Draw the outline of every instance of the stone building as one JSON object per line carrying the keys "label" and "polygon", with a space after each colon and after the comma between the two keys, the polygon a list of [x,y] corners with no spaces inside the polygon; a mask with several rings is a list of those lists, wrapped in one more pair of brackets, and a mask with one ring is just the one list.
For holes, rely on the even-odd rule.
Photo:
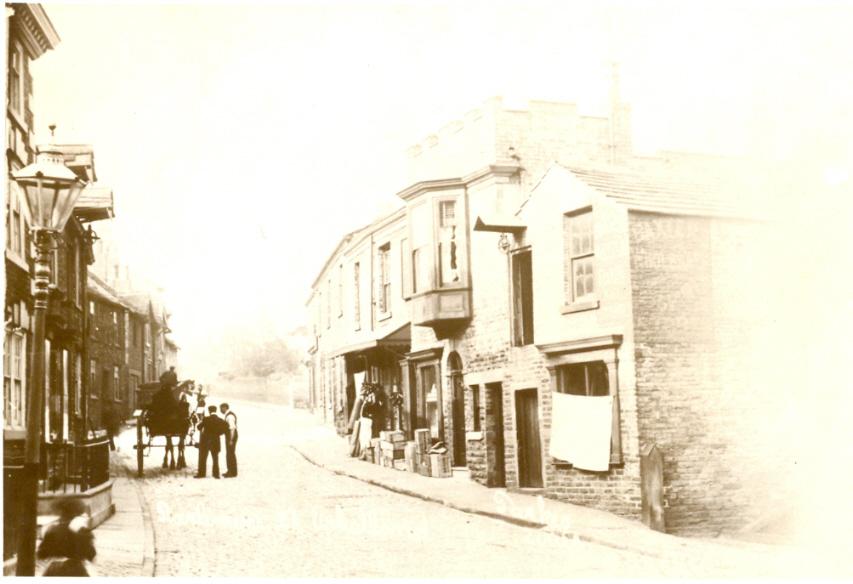
{"label": "stone building", "polygon": [[[398,193],[404,208],[344,237],[314,283],[308,303],[315,339],[311,354],[311,397],[326,419],[344,434],[362,374],[403,397],[402,413],[387,411],[385,427],[400,423],[410,437],[414,428],[431,428],[433,439],[447,443],[455,469],[486,485],[532,490],[553,498],[604,509],[678,533],[706,534],[737,530],[786,495],[763,496],[779,460],[773,424],[779,400],[767,409],[767,383],[758,378],[768,355],[748,332],[758,330],[769,316],[758,301],[747,247],[763,240],[764,228],[744,202],[745,182],[714,180],[728,163],[703,171],[700,157],[641,158],[630,154],[630,110],[614,98],[609,119],[580,116],[573,104],[531,102],[528,109],[507,109],[496,99],[410,150],[410,185]],[[764,432],[753,431],[762,411],[766,414]],[[581,407],[596,413],[579,421]],[[567,444],[577,459],[566,460]]]}

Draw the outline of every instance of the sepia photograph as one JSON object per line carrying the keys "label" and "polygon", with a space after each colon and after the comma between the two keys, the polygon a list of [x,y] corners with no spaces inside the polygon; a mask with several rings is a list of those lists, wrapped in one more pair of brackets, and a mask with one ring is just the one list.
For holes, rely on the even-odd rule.
{"label": "sepia photograph", "polygon": [[61,2],[5,3],[6,62],[3,398],[3,576],[455,580],[853,580],[853,456],[851,355],[853,315],[853,1],[724,2],[533,0],[276,0],[249,2]]}

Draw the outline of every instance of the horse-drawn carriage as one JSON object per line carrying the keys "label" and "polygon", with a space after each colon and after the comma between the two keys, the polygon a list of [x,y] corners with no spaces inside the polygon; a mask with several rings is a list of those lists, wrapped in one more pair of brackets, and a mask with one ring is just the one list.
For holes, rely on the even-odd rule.
{"label": "horse-drawn carriage", "polygon": [[[161,447],[165,448],[162,468],[181,469],[186,467],[184,452],[187,441],[192,445],[197,423],[195,408],[186,397],[193,384],[193,380],[187,380],[174,387],[155,382],[140,385],[138,403],[146,405],[135,411],[137,440],[135,445],[139,478],[144,475],[144,458],[150,454],[152,448]],[[175,461],[173,438],[177,439],[178,457]],[[162,444],[154,440],[162,436],[166,441]],[[180,399],[174,394],[181,393]]]}

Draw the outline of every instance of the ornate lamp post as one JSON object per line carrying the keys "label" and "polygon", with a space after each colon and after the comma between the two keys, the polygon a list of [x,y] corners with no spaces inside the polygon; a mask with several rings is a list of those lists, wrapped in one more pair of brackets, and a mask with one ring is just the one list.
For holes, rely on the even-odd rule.
{"label": "ornate lamp post", "polygon": [[45,320],[48,303],[48,289],[50,277],[49,255],[51,238],[54,234],[62,232],[86,183],[65,166],[62,154],[48,147],[38,154],[36,162],[11,174],[24,191],[31,218],[31,228],[36,251],[34,270],[33,310],[34,338],[30,376],[23,475],[21,520],[17,550],[17,576],[34,576],[38,493],[38,476],[40,463],[42,434],[41,417],[43,413]]}

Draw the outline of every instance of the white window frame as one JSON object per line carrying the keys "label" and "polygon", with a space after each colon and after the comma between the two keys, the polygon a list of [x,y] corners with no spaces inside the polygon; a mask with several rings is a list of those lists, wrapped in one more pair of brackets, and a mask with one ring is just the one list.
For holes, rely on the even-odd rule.
{"label": "white window frame", "polygon": [[69,351],[64,348],[61,352],[61,362],[62,370],[61,374],[62,382],[62,440],[67,442],[69,439],[69,409],[70,381],[69,358]]}
{"label": "white window frame", "polygon": [[391,242],[388,241],[379,246],[377,257],[379,281],[377,307],[380,319],[390,316],[391,310]]}
{"label": "white window frame", "polygon": [[[23,120],[26,104],[26,54],[22,44],[17,40],[10,41],[11,46],[9,62],[9,85],[8,89],[9,101],[8,99],[9,110],[16,114],[19,119]],[[13,83],[13,78],[16,78],[17,84]]]}
{"label": "white window frame", "polygon": [[27,386],[26,364],[27,350],[27,340],[26,335],[19,331],[10,331],[5,333],[4,342],[4,428],[19,430],[24,430],[26,426]]}
{"label": "white window frame", "polygon": [[97,382],[97,359],[90,359],[89,376],[89,390],[88,394],[90,399],[99,399],[99,392],[94,390]]}
{"label": "white window frame", "polygon": [[25,270],[29,270],[26,258],[26,236],[27,222],[25,212],[25,206],[22,200],[23,194],[20,187],[11,178],[7,183],[7,211],[6,226],[7,230],[6,245],[6,254],[12,261]]}
{"label": "white window frame", "polygon": [[122,397],[121,389],[120,384],[120,371],[118,366],[113,366],[113,380],[114,384],[113,391],[113,397],[115,401],[121,401]]}
{"label": "white window frame", "polygon": [[[564,214],[564,281],[564,304],[563,313],[577,312],[599,307],[597,277],[598,273],[595,256],[595,225],[593,209],[590,205]],[[575,267],[580,261],[591,268],[591,274],[582,276],[591,278],[591,291],[586,291],[581,295],[577,295],[577,282],[575,272]],[[588,224],[589,238],[589,248],[575,250],[574,243],[575,230],[578,230],[578,224],[582,221]],[[584,289],[589,286],[585,282]]]}

